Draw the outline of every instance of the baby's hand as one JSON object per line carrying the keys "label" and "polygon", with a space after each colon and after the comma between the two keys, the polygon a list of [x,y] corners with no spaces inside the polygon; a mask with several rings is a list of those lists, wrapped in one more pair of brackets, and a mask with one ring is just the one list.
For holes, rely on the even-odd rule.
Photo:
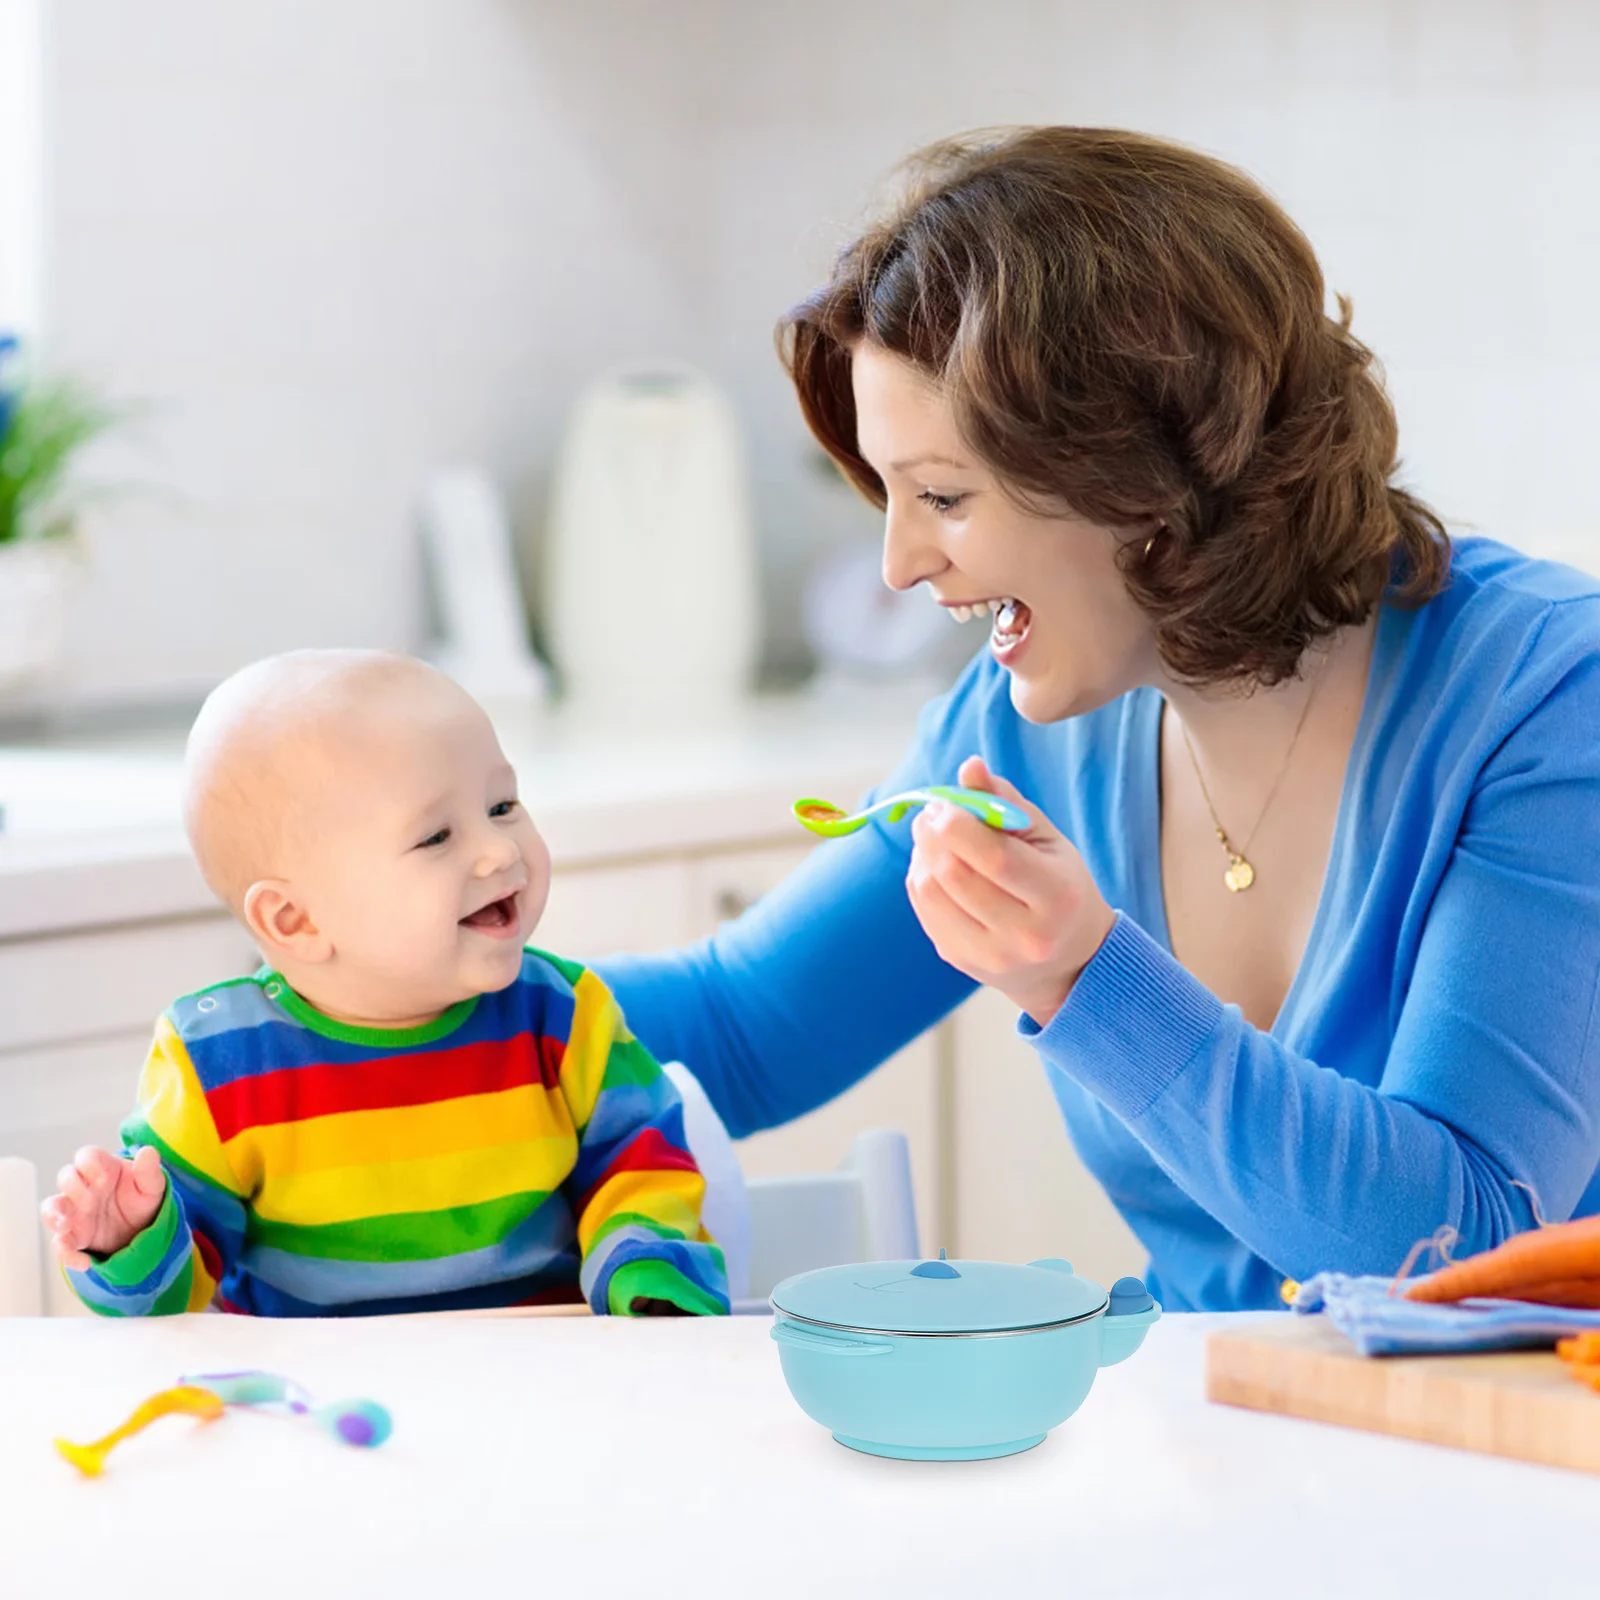
{"label": "baby's hand", "polygon": [[69,1268],[82,1271],[93,1265],[89,1251],[103,1257],[121,1250],[152,1222],[160,1210],[167,1182],[156,1149],[144,1145],[131,1161],[90,1146],[79,1150],[72,1165],[62,1168],[57,1177],[59,1191],[40,1208],[60,1261]]}

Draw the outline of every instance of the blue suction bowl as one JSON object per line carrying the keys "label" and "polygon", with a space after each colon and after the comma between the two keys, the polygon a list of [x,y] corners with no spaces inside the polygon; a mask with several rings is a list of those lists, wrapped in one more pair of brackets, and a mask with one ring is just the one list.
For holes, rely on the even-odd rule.
{"label": "blue suction bowl", "polygon": [[1021,1265],[943,1261],[893,1262],[830,1268],[786,1280],[773,1291],[774,1329],[784,1376],[800,1407],[848,1447],[901,1460],[972,1460],[1016,1454],[1038,1444],[1085,1400],[1098,1369],[1131,1356],[1161,1311],[1137,1279],[1122,1279],[1111,1295],[1058,1260]]}

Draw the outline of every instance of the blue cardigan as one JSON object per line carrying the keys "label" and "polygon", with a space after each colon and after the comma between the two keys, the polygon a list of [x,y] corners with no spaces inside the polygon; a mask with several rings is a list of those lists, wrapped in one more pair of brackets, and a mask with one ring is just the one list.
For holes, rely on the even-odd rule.
{"label": "blue cardigan", "polygon": [[[1457,1255],[1489,1248],[1534,1221],[1600,1211],[1600,581],[1477,538],[1457,542],[1450,587],[1422,609],[1381,608],[1365,701],[1347,769],[1329,864],[1307,949],[1273,1028],[1262,1032],[1192,978],[1170,953],[1160,881],[1157,692],[1145,688],[1067,722],[1033,726],[1012,710],[1005,674],[985,651],[922,717],[912,750],[879,793],[927,781],[953,782],[960,759],[975,751],[1039,805],[1079,848],[1119,921],[1047,1029],[1022,1017],[1080,1155],[1150,1252],[1152,1287],[1169,1310],[1277,1306],[1281,1281],[1320,1271],[1393,1274],[1413,1243],[1447,1222],[1460,1232]],[[736,1135],[784,1122],[833,1097],[958,1004],[973,985],[936,956],[906,900],[909,828],[876,826],[826,846],[752,911],[705,942],[676,953],[598,963],[636,1032],[658,1057],[684,1060]]]}

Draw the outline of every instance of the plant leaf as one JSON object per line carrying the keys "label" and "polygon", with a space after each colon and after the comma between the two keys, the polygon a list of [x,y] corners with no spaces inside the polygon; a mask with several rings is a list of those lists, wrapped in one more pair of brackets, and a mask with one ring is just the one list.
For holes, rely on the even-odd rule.
{"label": "plant leaf", "polygon": [[122,411],[71,380],[59,379],[30,383],[17,398],[6,425],[0,433],[0,543],[58,535],[61,530],[61,500],[73,459],[84,446],[121,421]]}

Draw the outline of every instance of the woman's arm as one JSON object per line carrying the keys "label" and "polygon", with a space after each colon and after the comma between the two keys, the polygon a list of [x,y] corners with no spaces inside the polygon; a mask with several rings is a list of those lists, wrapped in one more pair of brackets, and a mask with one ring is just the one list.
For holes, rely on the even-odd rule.
{"label": "woman's arm", "polygon": [[[954,1008],[977,986],[939,958],[907,901],[905,878],[910,849],[909,829],[875,822],[853,835],[821,843],[797,871],[744,915],[696,945],[660,956],[615,956],[592,964],[620,1002],[629,1027],[660,1061],[680,1060],[696,1075],[733,1137],[791,1120],[840,1094]],[[950,692],[924,708],[912,747],[900,765],[866,800],[920,784],[953,782],[960,758],[977,747],[989,679],[981,651]]]}
{"label": "woman's arm", "polygon": [[744,915],[693,947],[654,957],[615,957],[593,964],[622,1006],[629,1027],[659,1060],[680,1060],[695,1074],[734,1138],[786,1122],[838,1095],[955,1007],[976,986],[938,958],[909,907],[904,884],[906,852],[871,824],[856,834],[821,844],[797,871]]}
{"label": "woman's arm", "polygon": [[1395,909],[1419,925],[1400,929],[1401,949],[1414,948],[1409,985],[1401,998],[1377,988],[1366,1003],[1399,1009],[1382,1080],[1373,1088],[1302,1058],[1222,1004],[1136,926],[1121,919],[1043,1031],[1022,1020],[1049,1072],[1069,1075],[1121,1116],[1185,1192],[1275,1268],[1295,1278],[1323,1269],[1392,1274],[1414,1242],[1448,1223],[1461,1234],[1457,1254],[1486,1249],[1534,1221],[1534,1202],[1548,1220],[1568,1217],[1600,1165],[1600,654],[1582,637],[1564,659],[1550,652],[1503,696],[1512,723],[1474,779],[1470,799],[1431,904]]}

